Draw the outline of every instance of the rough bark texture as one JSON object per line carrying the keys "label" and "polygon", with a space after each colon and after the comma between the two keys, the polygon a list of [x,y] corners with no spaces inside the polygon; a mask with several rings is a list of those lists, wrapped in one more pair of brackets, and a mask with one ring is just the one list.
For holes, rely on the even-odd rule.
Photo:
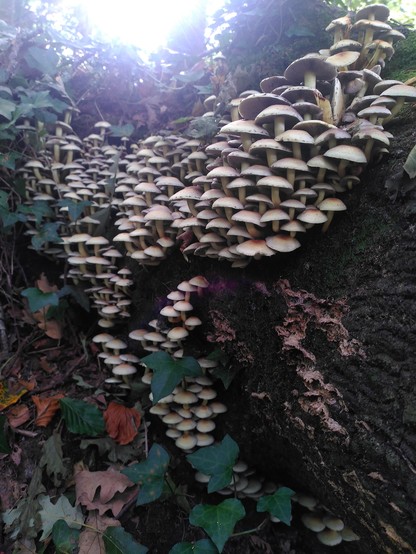
{"label": "rough bark texture", "polygon": [[[139,275],[137,319],[148,320],[161,298],[183,278],[203,272],[212,284],[209,293],[201,302],[207,324],[201,333],[201,349],[205,348],[203,338],[207,336],[213,347],[219,347],[229,356],[230,370],[237,370],[237,375],[223,398],[230,408],[223,427],[239,444],[244,458],[270,478],[316,496],[330,510],[344,519],[361,537],[361,541],[339,545],[337,552],[364,554],[416,552],[415,514],[416,508],[416,418],[414,373],[416,354],[416,246],[415,238],[416,182],[401,176],[404,160],[416,141],[415,114],[409,111],[407,120],[401,118],[390,129],[397,137],[392,143],[390,156],[363,176],[362,185],[343,197],[349,210],[335,219],[326,235],[312,231],[299,251],[288,257],[251,264],[246,270],[231,270],[227,265],[193,258],[188,265],[178,254],[161,266]],[[310,533],[306,552],[327,552]]]}

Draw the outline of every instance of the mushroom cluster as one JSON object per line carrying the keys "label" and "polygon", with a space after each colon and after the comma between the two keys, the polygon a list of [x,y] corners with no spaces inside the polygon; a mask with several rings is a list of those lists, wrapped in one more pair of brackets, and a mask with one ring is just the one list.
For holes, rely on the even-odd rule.
{"label": "mushroom cluster", "polygon": [[[244,267],[253,259],[296,250],[301,244],[299,238],[310,228],[319,226],[326,232],[335,212],[347,209],[338,195],[358,184],[364,167],[387,153],[391,134],[382,127],[395,116],[406,101],[416,101],[416,89],[397,81],[381,79],[380,71],[393,52],[393,43],[403,36],[386,23],[389,14],[387,6],[375,4],[358,11],[354,22],[347,16],[333,21],[327,28],[334,38],[330,48],[291,62],[282,76],[267,77],[260,82],[261,92],[248,91],[230,102],[228,119],[221,119],[219,132],[211,144],[170,134],[149,137],[127,150],[127,139],[122,139],[120,147],[110,146],[107,142],[111,127],[106,121],[96,123],[96,132],[81,140],[74,134],[70,125],[73,110],[67,109],[64,120],[55,123],[53,135],[46,135],[43,151],[20,170],[27,186],[27,203],[43,202],[60,223],[66,255],[57,246],[43,245],[47,254],[69,257],[69,276],[76,281],[109,272],[120,252],[112,245],[120,245],[127,256],[144,265],[158,265],[182,238],[184,256],[195,255],[230,261],[234,267]],[[103,217],[113,215],[118,231],[110,243],[100,235]],[[81,246],[84,234],[94,236],[94,255]],[[207,117],[214,114],[216,98],[212,96],[205,101]],[[33,226],[27,233],[37,232]]]}
{"label": "mushroom cluster", "polygon": [[[217,393],[214,387],[215,378],[209,373],[219,364],[217,362],[200,356],[198,362],[202,369],[203,375],[196,377],[185,377],[180,384],[166,397],[161,399],[150,408],[149,412],[159,417],[167,427],[166,435],[174,440],[177,447],[186,451],[192,451],[195,447],[208,446],[214,442],[213,432],[216,426],[215,419],[218,414],[227,412],[227,407],[216,399]],[[158,318],[149,322],[149,328],[135,329],[129,333],[129,338],[140,343],[139,349],[148,352],[163,351],[169,353],[173,358],[178,359],[183,357],[183,346],[192,331],[203,323],[194,313],[194,308],[191,302],[194,295],[200,295],[208,286],[207,280],[200,275],[178,284],[177,289],[167,294],[165,306],[161,308]],[[141,380],[146,384],[150,385],[152,378],[152,372],[147,366]]]}
{"label": "mushroom cluster", "polygon": [[359,540],[359,536],[349,527],[345,525],[344,521],[340,518],[333,515],[327,510],[319,504],[318,500],[311,496],[304,494],[297,493],[291,499],[309,511],[301,515],[301,521],[306,528],[316,533],[319,541],[323,544],[329,546],[335,546],[344,541],[351,542]]}

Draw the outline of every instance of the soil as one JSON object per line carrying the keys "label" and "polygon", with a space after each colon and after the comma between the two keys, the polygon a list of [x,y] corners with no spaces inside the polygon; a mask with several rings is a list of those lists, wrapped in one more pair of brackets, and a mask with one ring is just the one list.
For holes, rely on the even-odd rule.
{"label": "soil", "polygon": [[[316,496],[323,505],[350,525],[362,539],[353,543],[343,543],[335,550],[341,554],[395,554],[416,552],[416,421],[414,371],[416,355],[416,182],[403,174],[403,163],[416,142],[416,113],[409,109],[388,128],[394,135],[390,155],[362,175],[362,184],[342,198],[349,209],[335,219],[327,233],[310,232],[301,249],[287,257],[274,257],[250,264],[244,271],[200,257],[186,261],[178,250],[157,268],[135,270],[136,285],[133,316],[128,329],[139,327],[156,315],[166,296],[181,280],[203,273],[211,285],[196,307],[204,326],[186,352],[192,355],[220,348],[228,358],[228,371],[235,373],[231,386],[219,394],[230,410],[218,425],[218,437],[228,432],[239,444],[242,457],[268,479]],[[186,513],[171,499],[127,511],[120,523],[154,554],[166,554],[177,541],[203,538],[202,530],[188,526]],[[223,550],[227,554],[266,552],[298,554],[318,554],[330,551],[300,524],[300,509],[295,507],[292,527],[269,523],[258,532],[231,539]],[[211,503],[224,498],[207,497],[195,486],[189,466],[184,466],[182,454],[166,439],[159,423],[152,420],[149,438],[163,444],[173,457],[172,477],[177,484],[187,485],[191,503],[201,500]],[[25,461],[13,472],[0,460],[0,471],[21,483],[30,481],[30,468],[37,456],[37,439],[22,437],[20,444]],[[80,347],[68,345],[66,371],[71,371],[70,361],[81,355],[76,371],[88,382],[97,386],[102,376],[95,365],[83,359]],[[247,502],[248,519],[235,532],[258,526],[261,521],[253,503]],[[74,463],[86,454],[64,439],[66,454]],[[71,382],[60,382],[67,394],[81,394]]]}

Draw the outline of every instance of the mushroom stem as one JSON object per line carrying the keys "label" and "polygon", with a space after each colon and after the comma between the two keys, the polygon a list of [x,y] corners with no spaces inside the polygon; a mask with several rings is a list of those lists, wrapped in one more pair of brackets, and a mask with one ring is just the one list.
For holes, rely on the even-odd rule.
{"label": "mushroom stem", "polygon": [[304,86],[309,87],[315,89],[316,87],[316,76],[314,72],[310,71],[306,71],[304,75]]}
{"label": "mushroom stem", "polygon": [[334,214],[334,212],[333,211],[329,211],[328,213],[327,211],[327,220],[322,227],[322,233],[325,233],[328,229],[333,218]]}

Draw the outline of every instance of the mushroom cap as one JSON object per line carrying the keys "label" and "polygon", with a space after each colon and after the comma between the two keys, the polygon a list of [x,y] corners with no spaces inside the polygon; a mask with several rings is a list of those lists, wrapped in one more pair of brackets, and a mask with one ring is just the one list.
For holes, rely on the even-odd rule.
{"label": "mushroom cap", "polygon": [[189,335],[189,333],[185,328],[181,327],[174,327],[168,332],[167,337],[168,339],[173,341],[177,341],[181,340],[185,338]]}
{"label": "mushroom cap", "polygon": [[343,201],[338,198],[325,198],[317,207],[322,211],[332,211],[330,212],[339,211],[345,211],[347,208],[344,203]]}
{"label": "mushroom cap", "polygon": [[234,135],[248,134],[254,137],[269,137],[269,133],[262,127],[258,125],[252,120],[238,120],[227,124],[221,128],[220,132],[226,134],[236,134]]}
{"label": "mushroom cap", "polygon": [[291,252],[295,250],[301,246],[300,242],[295,238],[288,235],[275,235],[266,237],[266,242],[269,247],[274,250],[278,252],[286,253],[287,252]]}
{"label": "mushroom cap", "polygon": [[269,106],[260,112],[257,116],[255,120],[256,124],[261,124],[273,122],[275,118],[279,117],[283,117],[289,125],[293,125],[297,122],[302,121],[302,117],[292,106],[288,105],[279,105],[275,104]]}
{"label": "mushroom cap", "polygon": [[198,396],[191,392],[183,390],[178,391],[173,397],[173,401],[177,403],[178,404],[186,405],[191,404],[198,402]]}
{"label": "mushroom cap", "polygon": [[251,239],[241,243],[236,246],[236,251],[240,254],[246,256],[252,257],[271,256],[275,254],[275,253],[272,249],[268,247],[265,240],[259,240]]}
{"label": "mushroom cap", "polygon": [[372,4],[361,9],[355,14],[356,20],[367,19],[371,17],[379,21],[386,21],[390,14],[390,10],[386,5],[382,4]]}
{"label": "mushroom cap", "polygon": [[131,375],[136,373],[137,371],[136,367],[130,364],[126,363],[121,363],[123,364],[119,364],[112,368],[112,373],[115,375],[126,376]]}
{"label": "mushroom cap", "polygon": [[397,84],[399,85],[394,85],[386,89],[381,92],[380,96],[388,96],[394,98],[403,98],[407,101],[416,101],[416,89],[415,87],[403,84]]}
{"label": "mushroom cap", "polygon": [[197,444],[197,437],[191,434],[185,434],[175,440],[175,445],[179,448],[183,450],[190,450],[194,448]]}
{"label": "mushroom cap", "polygon": [[304,210],[297,218],[300,221],[307,224],[319,224],[327,222],[327,216],[318,209],[318,208],[313,207]]}
{"label": "mushroom cap", "polygon": [[320,542],[325,545],[332,546],[338,545],[342,542],[342,538],[341,534],[336,531],[334,531],[330,529],[326,529],[318,533],[317,537]]}
{"label": "mushroom cap", "polygon": [[251,120],[255,119],[260,112],[266,108],[271,105],[284,104],[288,105],[288,101],[275,94],[271,94],[271,89],[269,92],[261,93],[254,94],[247,97],[242,100],[239,105],[239,110],[241,117],[247,120]]}
{"label": "mushroom cap", "polygon": [[346,160],[350,162],[361,164],[366,164],[367,160],[362,150],[356,147],[349,145],[339,145],[327,150],[323,155],[327,157],[333,158],[340,161],[342,160]]}
{"label": "mushroom cap", "polygon": [[318,80],[327,81],[333,80],[336,76],[336,68],[319,57],[314,57],[306,57],[300,58],[292,62],[286,69],[283,76],[289,81],[293,83],[299,83],[303,82],[305,73],[308,72],[313,72]]}
{"label": "mushroom cap", "polygon": [[317,533],[318,533],[324,530],[326,526],[321,517],[317,514],[312,512],[313,513],[306,513],[302,514],[301,518],[302,522],[306,528]]}
{"label": "mushroom cap", "polygon": [[340,531],[344,528],[344,524],[343,520],[334,516],[330,514],[326,514],[323,518],[323,522],[325,523],[326,527],[332,530],[336,531]]}
{"label": "mushroom cap", "polygon": [[357,61],[360,56],[360,52],[354,51],[342,51],[334,54],[325,59],[327,62],[336,68],[345,67],[351,65]]}
{"label": "mushroom cap", "polygon": [[280,169],[285,170],[290,169],[304,172],[308,172],[308,167],[306,163],[302,160],[294,158],[283,158],[278,160],[271,165],[272,169]]}

